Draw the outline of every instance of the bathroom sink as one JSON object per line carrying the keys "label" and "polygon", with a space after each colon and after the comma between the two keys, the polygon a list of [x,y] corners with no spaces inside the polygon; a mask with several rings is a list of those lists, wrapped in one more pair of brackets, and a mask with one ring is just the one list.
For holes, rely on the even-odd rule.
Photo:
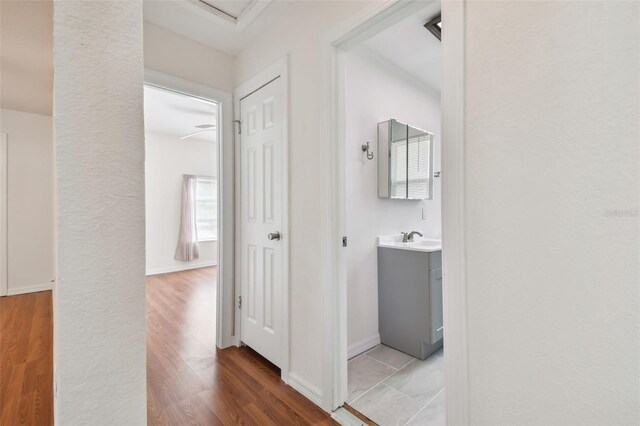
{"label": "bathroom sink", "polygon": [[440,240],[435,240],[423,239],[425,240],[416,241],[408,243],[403,243],[408,246],[419,250],[428,251],[437,251],[442,249],[442,244]]}
{"label": "bathroom sink", "polygon": [[382,236],[378,237],[378,247],[395,248],[395,249],[426,252],[431,252],[440,251],[442,248],[441,240],[421,238],[417,238],[412,242],[402,242],[402,234],[393,234],[395,235]]}

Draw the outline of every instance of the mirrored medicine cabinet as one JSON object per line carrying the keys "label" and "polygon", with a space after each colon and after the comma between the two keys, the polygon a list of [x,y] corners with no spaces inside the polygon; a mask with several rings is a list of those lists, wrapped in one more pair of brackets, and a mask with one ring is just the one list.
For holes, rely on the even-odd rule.
{"label": "mirrored medicine cabinet", "polygon": [[433,185],[432,175],[433,159],[433,134],[393,119],[378,123],[378,198],[414,200],[432,199]]}

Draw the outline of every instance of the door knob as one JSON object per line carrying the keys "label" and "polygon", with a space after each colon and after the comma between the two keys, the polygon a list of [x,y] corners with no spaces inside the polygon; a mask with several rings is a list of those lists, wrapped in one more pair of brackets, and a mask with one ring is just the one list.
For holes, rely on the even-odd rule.
{"label": "door knob", "polygon": [[268,235],[268,239],[271,240],[280,240],[281,236],[279,232],[274,232],[276,233],[269,233]]}

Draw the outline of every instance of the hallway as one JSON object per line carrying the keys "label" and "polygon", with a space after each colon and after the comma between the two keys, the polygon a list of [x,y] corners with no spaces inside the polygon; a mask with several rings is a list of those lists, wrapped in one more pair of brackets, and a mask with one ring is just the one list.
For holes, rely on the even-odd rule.
{"label": "hallway", "polygon": [[245,424],[276,425],[295,424],[332,424],[329,416],[280,380],[278,370],[249,348],[230,348],[223,350],[215,350],[215,289],[216,268],[204,268],[194,270],[147,277],[147,342],[148,424],[184,425]]}
{"label": "hallway", "polygon": [[[278,370],[249,348],[231,348],[220,350],[215,349],[215,296],[216,268],[199,269],[147,277],[147,378],[148,424],[152,425],[287,424],[334,424],[327,414],[280,380]],[[52,372],[52,342],[51,291],[0,298],[0,400],[0,425],[41,425],[53,423]]]}

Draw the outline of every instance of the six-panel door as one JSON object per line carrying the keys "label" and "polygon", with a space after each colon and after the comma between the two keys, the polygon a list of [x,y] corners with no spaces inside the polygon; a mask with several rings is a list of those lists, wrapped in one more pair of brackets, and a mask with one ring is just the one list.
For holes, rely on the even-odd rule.
{"label": "six-panel door", "polygon": [[241,279],[242,306],[241,311],[241,340],[277,366],[281,366],[282,356],[282,276],[282,245],[287,233],[282,228],[282,116],[281,79],[278,78],[240,101],[242,123],[241,138],[241,184],[242,256]]}

